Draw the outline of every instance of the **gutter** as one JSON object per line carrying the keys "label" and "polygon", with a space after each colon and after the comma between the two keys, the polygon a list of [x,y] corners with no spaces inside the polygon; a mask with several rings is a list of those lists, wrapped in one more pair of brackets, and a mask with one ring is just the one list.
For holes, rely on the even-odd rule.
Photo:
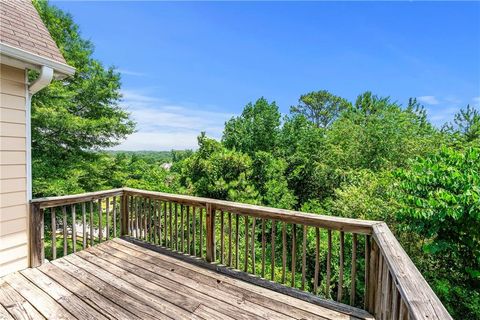
{"label": "gutter", "polygon": [[5,64],[15,66],[23,69],[25,67],[29,69],[40,71],[43,66],[47,66],[54,70],[54,75],[56,79],[61,79],[74,74],[75,72],[75,68],[63,63],[32,53],[10,45],[4,43],[0,43],[0,52],[2,63]]}

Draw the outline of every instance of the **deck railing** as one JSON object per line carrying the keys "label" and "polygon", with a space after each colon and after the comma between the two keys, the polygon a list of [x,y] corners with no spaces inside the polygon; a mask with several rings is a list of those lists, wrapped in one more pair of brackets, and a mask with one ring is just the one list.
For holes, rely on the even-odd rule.
{"label": "deck railing", "polygon": [[174,251],[231,270],[255,283],[289,294],[293,294],[333,300],[366,310],[378,319],[451,319],[451,317],[391,232],[385,223],[312,214],[204,198],[124,188],[71,196],[37,199],[33,200],[31,206],[31,266],[37,266],[43,263],[45,258],[53,259],[120,235]]}

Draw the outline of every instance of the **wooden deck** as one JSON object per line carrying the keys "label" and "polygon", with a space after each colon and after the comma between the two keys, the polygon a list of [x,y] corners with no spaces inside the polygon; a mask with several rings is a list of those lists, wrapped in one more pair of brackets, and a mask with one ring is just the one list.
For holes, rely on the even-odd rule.
{"label": "wooden deck", "polygon": [[0,278],[0,319],[184,319],[366,319],[364,311],[360,310],[355,314],[349,309],[349,314],[337,311],[257,286],[181,260],[169,255],[159,253],[121,239],[114,239],[77,253],[44,264],[37,268],[29,269]]}

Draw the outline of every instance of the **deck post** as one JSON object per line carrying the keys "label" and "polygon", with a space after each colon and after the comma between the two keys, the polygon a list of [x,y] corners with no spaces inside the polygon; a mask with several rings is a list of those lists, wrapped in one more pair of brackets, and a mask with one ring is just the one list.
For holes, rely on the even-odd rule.
{"label": "deck post", "polygon": [[44,209],[41,208],[39,203],[35,203],[30,205],[30,244],[30,267],[37,267],[43,264],[45,255],[44,250]]}
{"label": "deck post", "polygon": [[129,215],[128,210],[128,194],[125,190],[122,194],[121,199],[121,236],[129,235],[128,234],[128,219]]}
{"label": "deck post", "polygon": [[215,212],[212,208],[212,206],[210,203],[206,203],[206,250],[207,248],[206,257],[206,261],[209,262],[213,262],[216,260],[215,239]]}

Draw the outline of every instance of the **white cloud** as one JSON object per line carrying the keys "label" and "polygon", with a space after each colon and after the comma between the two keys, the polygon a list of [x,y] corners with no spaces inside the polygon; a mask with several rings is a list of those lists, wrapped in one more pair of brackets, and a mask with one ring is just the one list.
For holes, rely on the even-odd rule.
{"label": "white cloud", "polygon": [[434,96],[419,96],[421,97],[417,97],[417,100],[422,103],[424,103],[430,105],[436,105],[440,103],[438,99]]}
{"label": "white cloud", "polygon": [[443,106],[443,107],[436,106],[438,107],[429,107],[427,108],[427,112],[429,116],[429,118],[435,125],[440,126],[452,120],[456,112],[457,113],[459,109],[460,108],[455,106],[447,107]]}
{"label": "white cloud", "polygon": [[133,71],[125,69],[118,69],[117,71],[124,75],[137,76],[143,76],[147,75],[145,73]]}
{"label": "white cloud", "polygon": [[212,111],[200,106],[181,105],[169,103],[165,100],[157,98],[143,91],[133,90],[123,90],[123,104],[130,113],[132,117],[137,123],[137,132],[128,137],[124,142],[114,148],[116,150],[154,150],[189,149],[197,147],[197,137],[201,131],[206,131],[208,136],[219,139],[222,133],[224,124],[233,114]]}

